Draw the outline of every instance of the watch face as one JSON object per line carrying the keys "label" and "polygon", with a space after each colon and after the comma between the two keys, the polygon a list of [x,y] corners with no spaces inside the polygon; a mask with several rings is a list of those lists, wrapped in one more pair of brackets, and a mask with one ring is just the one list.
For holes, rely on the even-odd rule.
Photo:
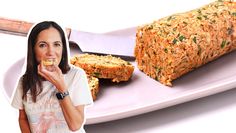
{"label": "watch face", "polygon": [[62,93],[56,93],[56,97],[60,100],[64,98],[63,97]]}
{"label": "watch face", "polygon": [[56,92],[56,95],[57,99],[61,100],[65,97],[69,95],[69,92],[67,91],[63,93],[58,92],[57,94]]}

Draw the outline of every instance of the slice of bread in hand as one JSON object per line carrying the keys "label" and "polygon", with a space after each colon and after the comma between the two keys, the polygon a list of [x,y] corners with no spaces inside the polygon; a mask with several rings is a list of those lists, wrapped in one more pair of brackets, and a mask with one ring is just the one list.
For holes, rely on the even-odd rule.
{"label": "slice of bread in hand", "polygon": [[110,55],[102,56],[100,56],[92,54],[80,54],[82,55],[77,55],[71,58],[71,64],[72,64],[81,68],[85,70],[85,71],[88,75],[93,76],[98,78],[111,79],[113,82],[128,81],[131,77],[134,70],[134,66],[128,62],[118,57],[114,57]]}
{"label": "slice of bread in hand", "polygon": [[48,66],[56,64],[56,59],[49,59],[45,60],[42,60],[44,66]]}

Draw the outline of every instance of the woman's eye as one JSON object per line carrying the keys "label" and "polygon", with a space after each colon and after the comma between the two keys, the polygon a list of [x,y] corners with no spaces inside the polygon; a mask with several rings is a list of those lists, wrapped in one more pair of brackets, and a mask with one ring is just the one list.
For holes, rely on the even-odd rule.
{"label": "woman's eye", "polygon": [[45,47],[47,45],[44,43],[40,43],[39,46],[41,48]]}
{"label": "woman's eye", "polygon": [[62,46],[61,45],[61,43],[55,43],[54,45],[58,47]]}

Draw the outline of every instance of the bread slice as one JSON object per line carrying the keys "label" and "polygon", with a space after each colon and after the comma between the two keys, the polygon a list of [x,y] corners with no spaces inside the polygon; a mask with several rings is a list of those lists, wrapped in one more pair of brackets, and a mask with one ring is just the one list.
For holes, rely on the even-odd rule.
{"label": "bread slice", "polygon": [[113,82],[128,81],[131,77],[134,70],[134,66],[128,62],[118,57],[114,57],[110,55],[102,56],[91,54],[80,54],[82,55],[77,55],[71,58],[71,64],[80,67],[85,70],[88,75],[93,76],[99,78],[107,79],[111,79]]}
{"label": "bread slice", "polygon": [[95,77],[91,76],[88,75],[87,78],[88,78],[88,82],[91,93],[93,100],[96,100],[97,98],[97,97],[99,90],[99,79]]}
{"label": "bread slice", "polygon": [[46,60],[42,60],[43,65],[46,66],[54,65],[56,63],[56,59],[48,59]]}

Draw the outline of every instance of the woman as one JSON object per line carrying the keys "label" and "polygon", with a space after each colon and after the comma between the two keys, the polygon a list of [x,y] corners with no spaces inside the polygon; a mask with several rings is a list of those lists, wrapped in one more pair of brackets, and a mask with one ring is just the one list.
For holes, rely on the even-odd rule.
{"label": "woman", "polygon": [[28,36],[28,47],[26,71],[19,81],[12,102],[12,106],[19,109],[19,123],[21,131],[24,133],[32,132],[37,133],[47,133],[45,132],[56,133],[81,132],[85,132],[83,128],[84,119],[84,111],[85,105],[92,104],[92,98],[90,93],[86,75],[82,69],[71,66],[68,63],[67,41],[63,30],[57,23],[50,21],[44,21],[34,26]]}

